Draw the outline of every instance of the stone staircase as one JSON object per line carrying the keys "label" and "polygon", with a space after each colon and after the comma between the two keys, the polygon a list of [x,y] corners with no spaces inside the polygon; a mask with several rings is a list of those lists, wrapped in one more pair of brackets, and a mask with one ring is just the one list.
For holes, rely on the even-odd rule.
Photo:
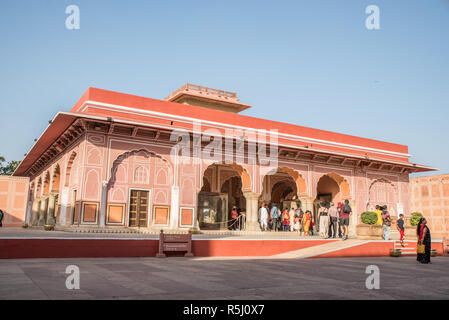
{"label": "stone staircase", "polygon": [[400,251],[402,256],[407,255],[416,255],[416,249],[414,248],[409,247],[409,242],[403,242],[404,246],[402,246],[399,240],[396,240],[394,243],[394,249]]}

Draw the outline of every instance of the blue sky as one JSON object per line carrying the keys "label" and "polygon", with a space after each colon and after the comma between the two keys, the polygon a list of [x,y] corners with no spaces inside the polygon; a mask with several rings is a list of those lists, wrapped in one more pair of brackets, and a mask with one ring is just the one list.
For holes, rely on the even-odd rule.
{"label": "blue sky", "polygon": [[[0,137],[0,154],[11,160],[20,160],[58,111],[68,111],[90,86],[161,99],[186,82],[237,92],[242,102],[254,105],[243,114],[408,145],[412,161],[442,169],[436,174],[449,173],[449,129],[447,124],[449,117],[449,0],[416,1],[412,0],[362,0],[255,1],[251,0],[203,1],[167,1],[135,0],[125,1],[1,0],[0,5]],[[69,30],[65,28],[66,7],[73,4],[80,8],[80,30]],[[380,30],[368,30],[365,26],[367,5],[377,5],[380,10]]]}

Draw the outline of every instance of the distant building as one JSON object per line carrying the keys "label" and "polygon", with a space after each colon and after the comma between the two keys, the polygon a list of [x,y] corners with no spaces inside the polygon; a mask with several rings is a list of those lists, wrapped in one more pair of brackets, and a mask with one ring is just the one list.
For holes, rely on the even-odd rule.
{"label": "distant building", "polygon": [[444,236],[449,237],[449,174],[443,174],[445,175],[440,175],[417,177],[410,178],[411,190],[411,212],[421,212],[428,221],[432,236],[442,237]]}
{"label": "distant building", "polygon": [[[225,229],[229,227],[230,209],[236,205],[246,216],[246,230],[258,230],[258,208],[261,202],[283,206],[299,206],[316,214],[319,202],[350,200],[354,213],[350,222],[353,227],[360,221],[360,213],[379,204],[387,204],[391,213],[403,212],[409,215],[409,174],[434,169],[409,162],[408,146],[293,125],[238,114],[251,106],[240,102],[235,93],[188,84],[183,86],[163,100],[158,100],[93,88],[89,88],[70,112],[59,112],[23,160],[14,175],[30,178],[28,208],[25,220],[31,225],[55,224],[60,227],[73,228],[112,228],[185,229],[189,228],[212,229]],[[253,149],[253,141],[270,129],[276,130],[276,154],[269,154],[278,161],[275,168],[267,167],[259,158],[260,144]],[[212,143],[209,135],[217,133],[227,137],[211,159],[199,158],[199,154]],[[172,153],[181,140],[188,143],[188,154]],[[184,139],[173,139],[173,131],[184,129]],[[269,142],[267,150],[275,144]],[[243,152],[238,160],[238,150]],[[283,107],[281,102],[275,108]],[[231,146],[231,153],[225,146]]]}

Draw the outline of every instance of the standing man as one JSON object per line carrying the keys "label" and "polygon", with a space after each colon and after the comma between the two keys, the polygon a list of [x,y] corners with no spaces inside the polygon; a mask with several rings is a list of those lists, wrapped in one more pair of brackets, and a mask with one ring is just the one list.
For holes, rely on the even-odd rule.
{"label": "standing man", "polygon": [[269,216],[267,208],[265,207],[265,203],[262,203],[260,208],[259,211],[259,221],[262,231],[266,231],[268,226],[267,224],[268,216]]}
{"label": "standing man", "polygon": [[349,204],[349,200],[345,200],[344,203],[343,210],[342,208],[340,222],[343,228],[343,240],[349,239],[348,238],[349,230],[349,219],[351,212],[352,214],[352,209]]}
{"label": "standing man", "polygon": [[391,218],[389,212],[387,211],[387,207],[385,204],[383,207],[382,217],[383,225],[383,236],[384,240],[389,240],[390,229],[391,225]]}
{"label": "standing man", "polygon": [[339,216],[338,215],[338,211],[333,202],[331,202],[330,205],[330,207],[328,211],[328,215],[330,220],[329,233],[329,237],[327,238],[332,238],[330,237],[336,238],[337,229],[337,225]]}
{"label": "standing man", "polygon": [[2,222],[4,215],[3,211],[0,209],[0,227],[2,227]]}
{"label": "standing man", "polygon": [[273,205],[271,209],[270,215],[272,220],[272,231],[273,229],[276,233],[278,231],[277,227],[277,223],[279,218],[279,211],[277,205],[276,207],[276,203],[273,203]]}

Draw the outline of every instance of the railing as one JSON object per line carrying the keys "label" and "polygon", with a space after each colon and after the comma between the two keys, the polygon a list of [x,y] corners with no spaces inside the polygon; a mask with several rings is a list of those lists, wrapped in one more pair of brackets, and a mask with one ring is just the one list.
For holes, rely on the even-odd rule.
{"label": "railing", "polygon": [[222,90],[215,89],[197,85],[187,83],[172,93],[163,100],[168,100],[173,97],[177,95],[179,92],[191,90],[201,92],[210,93],[219,96],[227,97],[228,98],[237,99],[237,94],[233,92],[230,92]]}

